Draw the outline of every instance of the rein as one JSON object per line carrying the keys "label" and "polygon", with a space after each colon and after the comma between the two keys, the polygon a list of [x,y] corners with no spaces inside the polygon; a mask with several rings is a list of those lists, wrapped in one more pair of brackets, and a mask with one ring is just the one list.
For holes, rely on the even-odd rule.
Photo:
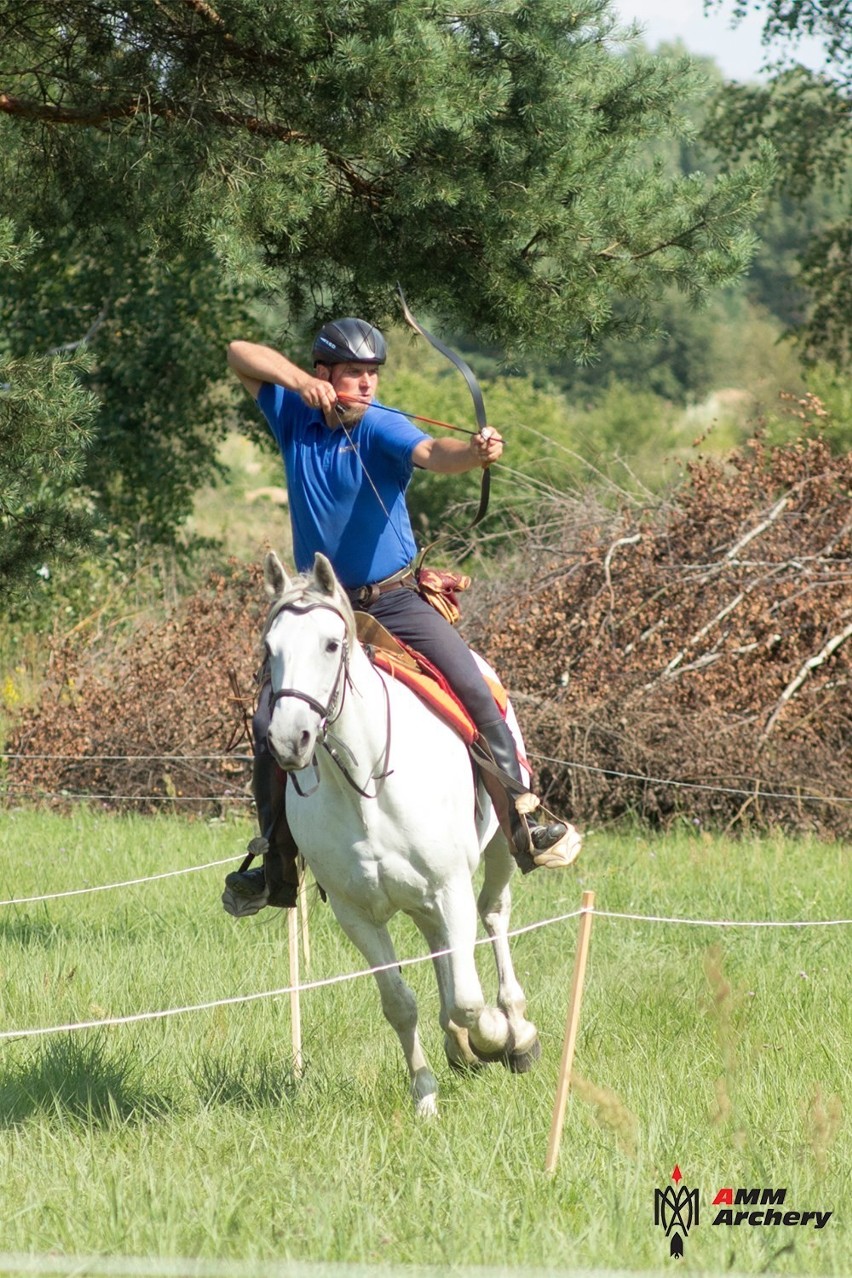
{"label": "rein", "polygon": [[[344,637],[341,646],[340,662],[328,702],[325,706],[310,694],[293,687],[281,688],[272,695],[272,709],[282,698],[302,699],[320,718],[320,743],[351,788],[364,798],[376,799],[380,791],[380,782],[391,774],[388,768],[391,744],[391,717],[390,698],[386,682],[381,679],[386,705],[386,729],[381,771],[371,775],[370,779],[376,783],[372,794],[360,786],[341,757],[341,750],[347,753],[352,767],[357,767],[357,760],[344,742],[329,732],[329,727],[341,716],[347,686],[352,684],[349,668],[349,641]],[[303,615],[317,609],[325,609],[337,615],[348,629],[347,619],[341,611],[332,604],[314,602],[301,606],[295,603],[282,603],[268,624],[267,630],[284,611]],[[293,785],[303,798],[315,792],[320,782],[311,791],[302,791],[293,773]]]}

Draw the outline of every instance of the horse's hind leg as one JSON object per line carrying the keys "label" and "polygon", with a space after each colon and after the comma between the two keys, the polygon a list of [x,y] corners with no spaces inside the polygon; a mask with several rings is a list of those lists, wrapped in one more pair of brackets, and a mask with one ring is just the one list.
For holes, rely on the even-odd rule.
{"label": "horse's hind leg", "polygon": [[540,1055],[540,1045],[535,1025],[526,1018],[526,997],[513,968],[508,938],[511,907],[510,879],[514,866],[505,838],[499,831],[483,854],[484,879],[477,903],[479,914],[492,945],[498,977],[498,1004],[505,1014],[510,1026],[513,1043],[507,1057],[509,1067],[516,1072],[527,1072]]}
{"label": "horse's hind leg", "polygon": [[341,926],[372,968],[377,969],[374,974],[379,989],[384,1015],[399,1038],[410,1075],[410,1088],[416,1114],[421,1117],[437,1116],[437,1082],[429,1067],[420,1043],[417,1027],[417,1009],[415,997],[400,975],[398,961],[390,935],[385,925],[377,925],[357,909],[330,898],[334,912]]}

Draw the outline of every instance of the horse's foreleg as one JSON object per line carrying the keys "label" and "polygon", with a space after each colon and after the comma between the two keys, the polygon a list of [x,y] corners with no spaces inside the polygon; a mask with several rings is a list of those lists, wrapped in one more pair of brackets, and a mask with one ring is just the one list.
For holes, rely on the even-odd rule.
{"label": "horse's foreleg", "polygon": [[500,1056],[512,1047],[508,1020],[501,1010],[485,1003],[475,961],[476,915],[470,881],[466,878],[441,894],[429,919],[420,923],[433,952],[450,951],[441,959],[448,989],[445,996],[449,1023],[467,1031],[470,1046],[478,1057]]}
{"label": "horse's foreleg", "polygon": [[[440,953],[433,953],[433,962],[439,994],[439,1021],[444,1033],[445,1054],[451,1067],[459,1071],[465,1072],[482,1068],[484,1062],[471,1050],[467,1030],[455,1023],[451,1018],[450,1009],[452,1001],[452,978],[447,956]],[[436,949],[429,935],[424,931],[431,948]]]}
{"label": "horse's foreleg", "polygon": [[484,879],[477,903],[479,914],[487,934],[491,940],[498,977],[498,1003],[508,1019],[514,1044],[509,1056],[510,1067],[524,1073],[541,1053],[536,1026],[526,1018],[526,997],[513,968],[508,938],[511,908],[510,878],[513,871],[513,861],[504,836],[498,832],[485,851],[483,857]]}
{"label": "horse's foreleg", "polygon": [[420,1043],[417,1027],[417,1008],[414,995],[401,977],[392,940],[386,927],[372,922],[367,915],[330,897],[334,912],[341,926],[372,968],[379,989],[384,1015],[398,1036],[409,1072],[411,1093],[417,1116],[428,1117],[437,1115],[437,1082],[429,1067]]}

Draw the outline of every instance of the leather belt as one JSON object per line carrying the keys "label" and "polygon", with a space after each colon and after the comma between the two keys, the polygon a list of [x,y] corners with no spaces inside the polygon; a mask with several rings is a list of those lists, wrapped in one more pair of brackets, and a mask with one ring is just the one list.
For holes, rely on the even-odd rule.
{"label": "leather belt", "polygon": [[381,594],[403,587],[409,588],[414,586],[416,579],[410,565],[382,581],[346,590],[347,595],[354,606],[367,606],[375,602]]}

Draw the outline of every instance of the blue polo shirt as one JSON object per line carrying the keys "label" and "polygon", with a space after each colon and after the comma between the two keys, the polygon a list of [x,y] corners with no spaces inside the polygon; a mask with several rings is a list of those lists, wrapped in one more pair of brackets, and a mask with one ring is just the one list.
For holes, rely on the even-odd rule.
{"label": "blue polo shirt", "polygon": [[282,453],[286,475],[296,568],[303,572],[311,567],[317,550],[328,557],[344,587],[352,588],[382,580],[405,567],[417,553],[404,495],[413,472],[411,455],[418,443],[430,438],[401,415],[373,402],[357,425],[347,428],[352,443],[341,428],[329,429],[320,410],[308,407],[296,392],[265,382],[256,398]]}

